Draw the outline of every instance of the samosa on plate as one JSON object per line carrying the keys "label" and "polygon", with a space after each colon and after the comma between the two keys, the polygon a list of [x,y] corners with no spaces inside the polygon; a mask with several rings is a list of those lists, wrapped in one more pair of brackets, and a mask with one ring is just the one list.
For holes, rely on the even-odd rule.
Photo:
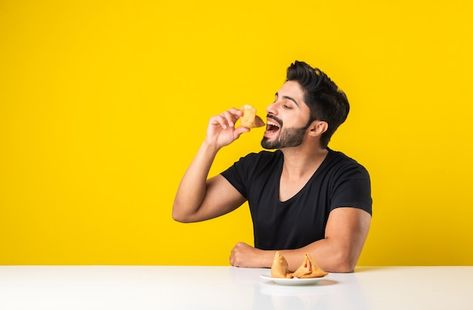
{"label": "samosa on plate", "polygon": [[271,276],[275,278],[290,278],[288,271],[288,265],[287,261],[284,256],[281,255],[279,251],[276,251],[272,264],[271,271]]}
{"label": "samosa on plate", "polygon": [[311,260],[308,254],[305,254],[305,256],[304,260],[302,264],[295,272],[291,274],[292,277],[301,278],[315,278],[322,277],[328,274],[328,273],[321,269],[316,263]]}

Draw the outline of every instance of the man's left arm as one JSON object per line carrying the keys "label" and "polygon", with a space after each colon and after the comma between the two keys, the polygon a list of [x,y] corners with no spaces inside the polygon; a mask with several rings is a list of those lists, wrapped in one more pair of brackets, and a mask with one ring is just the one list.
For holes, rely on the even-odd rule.
{"label": "man's left arm", "polygon": [[[353,272],[365,241],[368,233],[371,221],[371,215],[367,212],[361,209],[350,207],[339,207],[334,209],[330,212],[325,231],[325,238],[314,242],[304,247],[292,250],[280,250],[280,252],[286,259],[288,263],[290,271],[294,271],[302,264],[304,254],[309,254],[324,271],[331,272]],[[236,244],[231,253],[230,260],[231,265],[241,267],[251,267],[270,268],[276,251],[274,250],[263,250],[255,248],[245,243],[240,242]]]}

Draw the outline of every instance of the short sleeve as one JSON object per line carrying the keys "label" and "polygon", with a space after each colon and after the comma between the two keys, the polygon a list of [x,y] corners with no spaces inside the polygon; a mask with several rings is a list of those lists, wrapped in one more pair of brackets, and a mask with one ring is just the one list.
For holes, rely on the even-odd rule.
{"label": "short sleeve", "polygon": [[339,207],[352,207],[364,210],[372,216],[372,208],[371,185],[369,173],[363,166],[357,165],[343,170],[335,182],[333,193],[330,206],[330,211]]}
{"label": "short sleeve", "polygon": [[242,194],[242,196],[248,199],[248,190],[251,184],[251,175],[257,160],[257,153],[251,153],[243,157],[242,157],[231,166],[224,171],[220,173],[223,177],[229,181],[232,185],[236,189]]}

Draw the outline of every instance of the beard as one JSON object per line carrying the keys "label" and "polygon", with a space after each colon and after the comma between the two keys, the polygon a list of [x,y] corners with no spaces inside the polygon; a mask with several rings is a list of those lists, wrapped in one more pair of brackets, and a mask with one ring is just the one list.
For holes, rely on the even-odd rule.
{"label": "beard", "polygon": [[302,144],[307,128],[311,125],[312,120],[310,120],[307,125],[301,128],[289,128],[285,129],[281,128],[279,135],[276,140],[270,141],[268,137],[263,137],[261,142],[261,146],[266,149],[278,149],[290,147],[294,147],[298,146]]}

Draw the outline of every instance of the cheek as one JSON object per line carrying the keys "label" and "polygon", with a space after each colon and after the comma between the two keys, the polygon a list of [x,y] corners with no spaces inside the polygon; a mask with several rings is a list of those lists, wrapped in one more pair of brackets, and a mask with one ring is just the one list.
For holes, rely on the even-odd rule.
{"label": "cheek", "polygon": [[298,127],[302,127],[307,126],[307,124],[310,119],[311,118],[309,113],[305,114],[305,112],[303,115],[299,115],[298,120],[297,128]]}
{"label": "cheek", "polygon": [[294,116],[288,115],[289,116],[284,119],[283,120],[283,124],[282,128],[298,128],[302,127],[306,124],[305,122],[305,118],[299,115],[292,115]]}

